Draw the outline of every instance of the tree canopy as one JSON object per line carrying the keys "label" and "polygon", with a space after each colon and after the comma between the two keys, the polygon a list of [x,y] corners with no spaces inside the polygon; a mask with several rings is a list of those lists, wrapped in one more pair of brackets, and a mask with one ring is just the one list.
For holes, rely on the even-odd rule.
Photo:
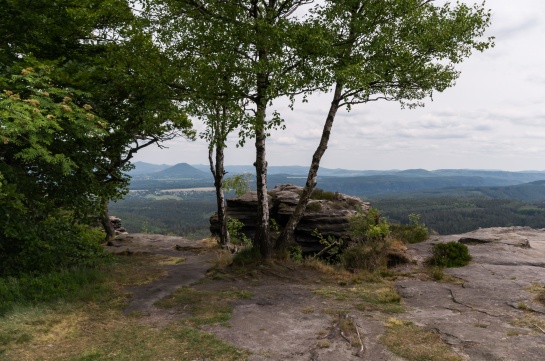
{"label": "tree canopy", "polygon": [[[182,135],[192,138],[191,122],[169,92],[169,63],[146,33],[146,24],[136,17],[128,2],[123,0],[55,1],[33,1],[28,4],[20,1],[2,0],[0,4],[0,64],[0,135],[3,145],[0,151],[1,200],[0,255],[3,273],[24,267],[17,255],[34,254],[45,259],[47,250],[63,248],[66,262],[75,262],[86,253],[64,247],[70,237],[84,239],[74,233],[85,232],[83,225],[96,222],[96,217],[104,217],[108,200],[119,198],[125,192],[129,179],[123,172],[130,169],[130,159],[139,149]],[[34,262],[31,268],[46,268],[47,262]],[[52,235],[47,242],[42,241],[44,232]],[[98,250],[89,242],[88,251],[92,253]],[[63,255],[54,257],[62,263]],[[66,232],[59,229],[80,230]]]}

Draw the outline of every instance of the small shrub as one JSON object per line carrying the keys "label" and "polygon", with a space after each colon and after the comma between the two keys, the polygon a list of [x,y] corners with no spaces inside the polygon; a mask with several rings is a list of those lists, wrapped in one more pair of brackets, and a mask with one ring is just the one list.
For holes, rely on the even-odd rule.
{"label": "small shrub", "polygon": [[249,247],[241,250],[237,253],[233,259],[233,266],[239,266],[243,267],[259,263],[261,259],[261,255],[257,247]]}
{"label": "small shrub", "polygon": [[434,245],[432,249],[432,256],[428,262],[431,265],[442,267],[462,267],[468,264],[471,259],[467,246],[464,244],[456,242],[448,242]]}
{"label": "small shrub", "polygon": [[363,270],[372,271],[386,266],[387,262],[387,258],[386,257],[388,249],[388,243],[384,241],[382,242],[370,242],[367,244],[360,244],[349,248],[344,251],[341,256],[341,262],[344,268],[350,270]]}
{"label": "small shrub", "polygon": [[227,222],[228,231],[232,243],[237,245],[241,245],[252,246],[252,240],[245,235],[242,231],[244,224],[239,220],[235,218],[230,218]]}
{"label": "small shrub", "polygon": [[440,281],[444,279],[445,277],[445,275],[442,267],[435,266],[430,268],[429,273],[432,278],[437,281]]}
{"label": "small shrub", "polygon": [[306,210],[314,212],[318,212],[322,210],[322,207],[320,203],[318,202],[309,202],[306,207]]}
{"label": "small shrub", "polygon": [[334,201],[339,199],[339,194],[335,192],[326,191],[322,189],[316,188],[315,188],[312,193],[310,199],[317,200],[321,200]]}
{"label": "small shrub", "polygon": [[[324,246],[324,249],[314,256],[327,262],[332,263],[337,263],[339,260],[340,253],[343,242],[342,239],[336,239],[332,236],[325,237],[317,230],[319,229],[314,229],[312,235],[318,238],[320,243]],[[327,249],[326,253],[324,251]]]}
{"label": "small shrub", "polygon": [[545,305],[545,290],[542,290],[544,291],[539,292],[536,298],[537,301],[544,305]]}
{"label": "small shrub", "polygon": [[294,262],[299,263],[303,262],[304,258],[303,257],[302,249],[300,246],[296,245],[289,247],[288,250],[289,258]]}
{"label": "small shrub", "polygon": [[385,219],[381,216],[379,211],[375,209],[370,209],[365,213],[360,210],[350,221],[352,239],[357,242],[356,246],[346,249],[341,256],[341,261],[344,267],[351,270],[361,269],[370,271],[387,266],[387,256],[390,245],[388,238],[389,232],[389,225]]}
{"label": "small shrub", "polygon": [[410,244],[422,242],[429,238],[429,232],[423,223],[420,223],[420,214],[409,214],[409,225],[400,225],[402,224],[391,225],[391,232],[394,238]]}

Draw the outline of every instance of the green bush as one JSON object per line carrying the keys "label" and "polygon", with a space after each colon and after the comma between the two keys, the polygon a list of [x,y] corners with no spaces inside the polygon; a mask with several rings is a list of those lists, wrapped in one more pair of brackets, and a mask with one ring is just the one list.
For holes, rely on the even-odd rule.
{"label": "green bush", "polygon": [[231,218],[227,220],[227,225],[231,243],[238,245],[252,246],[252,240],[245,235],[242,230],[245,225],[241,221],[235,218]]}
{"label": "green bush", "polygon": [[377,209],[372,208],[365,212],[359,210],[357,214],[350,219],[350,229],[352,238],[359,243],[364,243],[368,242],[381,241],[385,240],[390,233],[390,226]]}
{"label": "green bush", "polygon": [[324,189],[315,188],[312,192],[310,198],[310,199],[317,200],[322,200],[333,201],[338,200],[339,196],[339,194],[335,192],[328,191],[322,190]]}
{"label": "green bush", "polygon": [[293,261],[294,262],[299,263],[303,262],[303,256],[302,249],[301,247],[297,245],[293,245],[288,248],[289,259]]}
{"label": "green bush", "polygon": [[385,267],[387,263],[387,259],[388,243],[384,241],[382,242],[370,242],[366,244],[360,244],[346,249],[341,256],[341,263],[345,269],[352,270],[362,270],[373,271],[377,269]]}
{"label": "green bush", "polygon": [[432,257],[429,259],[428,263],[433,266],[446,267],[462,267],[468,264],[471,259],[468,248],[465,244],[460,243],[452,241],[454,242],[441,243],[434,245],[432,249]]}
{"label": "green bush", "polygon": [[341,256],[341,262],[344,267],[351,270],[360,269],[371,271],[383,267],[387,265],[387,255],[390,244],[388,237],[390,230],[388,222],[383,218],[378,210],[374,209],[370,209],[366,212],[360,211],[350,221],[352,240],[356,242],[356,245],[345,250]]}
{"label": "green bush", "polygon": [[14,236],[0,239],[0,274],[5,276],[32,273],[46,273],[77,266],[93,266],[107,257],[100,244],[104,236],[98,229],[92,229],[85,225],[75,224],[71,217],[60,215],[56,217],[49,217],[32,225],[28,224],[25,232],[20,232]]}
{"label": "green bush", "polygon": [[390,229],[393,237],[398,240],[410,244],[422,242],[429,239],[429,233],[424,223],[420,223],[420,214],[409,214],[409,225],[395,224],[391,225]]}
{"label": "green bush", "polygon": [[408,243],[410,244],[422,242],[429,239],[429,234],[427,228],[418,226],[410,225],[392,224],[390,227],[392,237],[404,243]]}
{"label": "green bush", "polygon": [[0,278],[0,316],[2,316],[11,310],[15,306],[25,306],[58,301],[92,300],[105,292],[100,292],[98,288],[103,287],[104,275],[106,274],[94,268],[77,268],[69,269],[37,275],[20,275],[16,277],[6,277]]}

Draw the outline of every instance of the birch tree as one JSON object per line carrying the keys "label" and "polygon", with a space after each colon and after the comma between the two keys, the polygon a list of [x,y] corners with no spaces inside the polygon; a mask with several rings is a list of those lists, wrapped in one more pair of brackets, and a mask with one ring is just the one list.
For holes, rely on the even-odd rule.
{"label": "birch tree", "polygon": [[326,30],[326,38],[320,43],[323,47],[319,49],[321,53],[315,66],[324,70],[323,82],[331,82],[333,88],[331,105],[327,114],[319,144],[313,155],[305,187],[297,205],[282,233],[276,246],[281,250],[294,240],[294,231],[302,216],[315,185],[320,162],[326,150],[335,118],[341,107],[349,110],[355,105],[382,100],[399,102],[404,107],[423,106],[423,99],[432,97],[434,92],[441,92],[454,85],[460,73],[455,66],[471,55],[473,51],[482,51],[493,45],[493,38],[483,38],[484,32],[490,24],[490,12],[481,5],[470,6],[463,4],[436,6],[432,0],[326,0],[324,5],[315,8],[310,21],[316,26]]}
{"label": "birch tree", "polygon": [[192,99],[210,99],[208,94],[188,85],[187,79],[192,78],[192,82],[208,84],[214,81],[221,82],[223,78],[212,72],[188,72],[183,68],[196,57],[201,61],[235,56],[225,63],[233,65],[228,90],[222,94],[224,101],[238,100],[244,104],[244,116],[239,124],[239,137],[241,144],[253,138],[256,154],[255,162],[258,206],[257,211],[257,228],[254,243],[264,258],[272,257],[274,246],[269,234],[269,204],[267,190],[266,140],[271,129],[282,127],[282,119],[278,113],[269,109],[274,99],[309,92],[317,88],[317,81],[307,57],[302,57],[304,46],[308,45],[313,35],[293,14],[298,8],[313,2],[309,0],[260,1],[256,0],[234,1],[206,1],[192,0],[172,1],[155,1],[150,11],[158,26],[158,38],[166,49],[176,49],[172,61],[179,61],[180,71],[180,83],[174,86],[185,92]]}

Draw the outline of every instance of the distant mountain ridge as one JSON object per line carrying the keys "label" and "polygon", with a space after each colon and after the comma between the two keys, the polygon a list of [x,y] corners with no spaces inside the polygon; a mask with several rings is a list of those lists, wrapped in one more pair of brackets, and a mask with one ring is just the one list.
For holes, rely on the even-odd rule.
{"label": "distant mountain ridge", "polygon": [[[540,181],[545,181],[545,172],[514,172],[493,170],[445,169],[430,171],[422,169],[371,171],[320,168],[317,184],[319,188],[365,198],[384,196],[414,197],[418,194],[425,196],[436,194],[464,195],[477,194],[486,197],[512,197],[527,201],[545,199],[545,187],[539,187]],[[192,166],[186,163],[180,163],[173,166],[157,165],[141,162],[135,162],[136,168],[129,173],[132,177],[130,189],[170,189],[177,188],[210,187],[214,184],[208,167],[203,165]],[[282,184],[305,185],[308,168],[301,166],[270,166],[268,174],[268,183],[270,188]],[[255,173],[253,166],[227,166],[227,177],[242,173]],[[539,182],[534,185],[524,185],[532,182]],[[250,186],[256,186],[251,179]],[[501,187],[514,187],[505,189]],[[151,172],[144,173],[147,169]]]}

